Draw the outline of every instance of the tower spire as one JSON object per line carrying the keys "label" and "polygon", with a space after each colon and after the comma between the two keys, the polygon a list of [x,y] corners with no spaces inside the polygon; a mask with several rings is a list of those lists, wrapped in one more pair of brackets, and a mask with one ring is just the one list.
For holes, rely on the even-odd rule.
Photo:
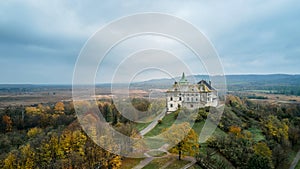
{"label": "tower spire", "polygon": [[181,84],[188,84],[188,82],[185,76],[185,73],[183,72],[182,76],[179,82]]}
{"label": "tower spire", "polygon": [[185,73],[183,71],[182,76],[181,80],[182,78],[182,80],[185,79]]}

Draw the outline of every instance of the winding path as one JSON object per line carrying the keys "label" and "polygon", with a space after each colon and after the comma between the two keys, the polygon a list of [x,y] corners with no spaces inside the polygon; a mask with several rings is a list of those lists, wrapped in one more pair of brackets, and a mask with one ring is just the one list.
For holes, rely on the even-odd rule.
{"label": "winding path", "polygon": [[[140,134],[142,137],[150,131],[158,124],[158,120],[159,120],[163,119],[167,112],[166,113],[166,109],[164,109],[153,121],[153,122],[149,124],[146,128],[140,131]],[[163,157],[174,157],[173,159],[168,162],[163,166],[160,168],[167,168],[170,164],[176,160],[176,155],[170,154],[167,150],[169,145],[167,144],[164,145],[158,149],[152,149],[166,152],[167,154],[167,155]],[[146,153],[144,154],[146,157],[148,157],[143,160],[136,166],[132,169],[141,169],[150,163],[153,159],[157,158],[161,158],[159,157],[152,157]],[[182,160],[189,161],[191,162],[189,163],[180,169],[186,169],[190,167],[196,163],[196,159],[195,158],[190,156],[187,156],[182,159]],[[152,151],[151,149],[150,151]]]}
{"label": "winding path", "polygon": [[291,165],[289,169],[295,169],[295,168],[298,163],[300,159],[300,150],[299,150]]}
{"label": "winding path", "polygon": [[166,109],[164,109],[152,122],[153,123],[151,123],[144,129],[140,131],[141,136],[143,136],[153,129],[158,123],[158,120],[161,120],[166,114]]}

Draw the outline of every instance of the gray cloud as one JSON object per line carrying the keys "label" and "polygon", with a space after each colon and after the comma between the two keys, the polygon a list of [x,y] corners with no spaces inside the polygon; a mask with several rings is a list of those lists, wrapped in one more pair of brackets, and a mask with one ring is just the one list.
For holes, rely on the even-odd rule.
{"label": "gray cloud", "polygon": [[[185,19],[201,30],[214,44],[223,62],[225,72],[237,74],[242,73],[300,73],[298,66],[300,62],[299,56],[300,48],[300,19],[300,2],[295,0],[262,1],[258,0],[202,1],[141,1],[136,0],[128,2],[122,1],[62,1],[58,0],[50,1],[38,1],[34,0],[22,1],[0,1],[0,60],[1,66],[0,71],[1,83],[71,83],[72,75],[75,62],[81,48],[87,39],[98,29],[116,18],[140,12],[159,12],[168,13]],[[109,68],[114,62],[115,56],[107,59],[107,64],[103,68]],[[193,67],[198,66],[193,61],[192,57],[186,57],[186,62]],[[169,49],[173,44],[167,44]],[[181,52],[176,48],[175,53]]]}

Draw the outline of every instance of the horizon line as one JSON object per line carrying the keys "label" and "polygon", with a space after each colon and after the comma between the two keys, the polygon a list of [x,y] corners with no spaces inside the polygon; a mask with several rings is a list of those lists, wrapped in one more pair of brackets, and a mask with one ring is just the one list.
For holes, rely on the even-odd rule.
{"label": "horizon line", "polygon": [[[230,74],[224,75],[225,77],[228,76],[247,76],[258,75],[262,76],[273,75],[282,75],[299,76],[300,74],[300,73],[295,74],[283,73],[248,73],[242,74],[244,73],[238,74],[238,73],[236,74]],[[22,83],[17,82],[15,83],[0,83],[0,85],[54,85],[52,86],[58,85],[65,86],[74,85],[71,83],[30,83],[26,82]],[[136,83],[145,82],[152,80],[167,79],[173,79],[171,78],[152,78],[154,79],[150,79],[141,81],[132,82],[132,83]],[[194,75],[188,74],[187,77],[192,76],[224,76],[222,75],[216,75],[200,74],[196,74]],[[103,83],[95,83],[95,85],[104,85],[113,84],[109,82],[105,82]],[[128,84],[125,82],[117,82],[119,83],[114,83],[117,84]],[[78,84],[81,85],[92,85],[90,84]],[[180,77],[180,76],[181,75],[177,76]]]}

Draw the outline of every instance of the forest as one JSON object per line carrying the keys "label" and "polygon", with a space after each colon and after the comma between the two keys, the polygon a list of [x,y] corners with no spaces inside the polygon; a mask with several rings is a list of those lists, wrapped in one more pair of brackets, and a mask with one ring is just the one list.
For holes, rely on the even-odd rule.
{"label": "forest", "polygon": [[[300,105],[284,103],[264,103],[232,95],[228,95],[224,112],[217,129],[207,142],[198,144],[198,136],[209,113],[213,113],[214,108],[201,108],[192,111],[184,109],[171,114],[158,121],[157,126],[144,136],[155,135],[170,129],[163,137],[176,145],[168,150],[167,155],[162,154],[163,158],[157,158],[143,168],[160,168],[164,160],[172,157],[177,159],[176,163],[185,165],[184,157],[191,157],[197,161],[189,168],[245,168],[250,169],[258,168],[267,169],[272,168],[276,169],[289,168],[300,147]],[[39,104],[28,106],[9,106],[0,111],[0,168],[107,168],[111,169],[124,168],[132,168],[144,159],[129,158],[113,154],[99,147],[83,130],[76,116],[74,107],[72,102],[59,102],[51,104]],[[97,101],[98,107],[108,123],[120,132],[132,137],[141,137],[139,132],[149,124],[138,124],[122,116],[111,99],[102,99]],[[158,115],[154,113],[165,105],[162,101],[157,101],[156,107],[146,100],[135,98],[131,103],[136,110],[136,118],[143,119],[150,115]],[[196,123],[192,126],[185,122],[174,123],[176,118],[190,115]],[[183,139],[177,140],[179,132],[189,133]],[[122,111],[134,111],[130,106],[122,105]],[[117,145],[110,138],[106,138],[112,147]],[[178,115],[183,112],[183,116]],[[156,154],[153,156],[161,156]]]}

